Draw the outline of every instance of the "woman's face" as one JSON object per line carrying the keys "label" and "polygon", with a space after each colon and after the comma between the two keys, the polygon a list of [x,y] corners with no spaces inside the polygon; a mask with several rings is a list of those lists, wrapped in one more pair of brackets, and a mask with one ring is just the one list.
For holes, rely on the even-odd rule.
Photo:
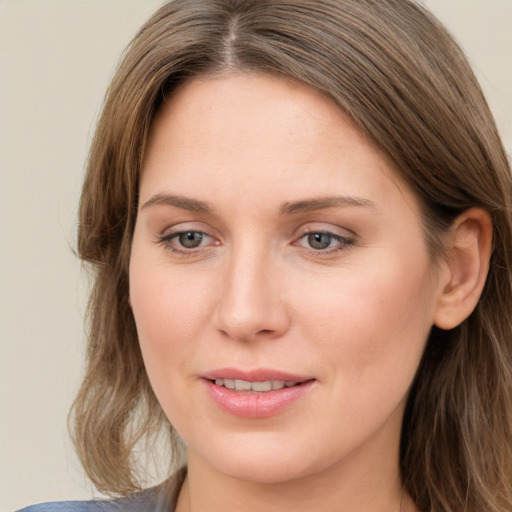
{"label": "woman's face", "polygon": [[165,413],[187,445],[190,460],[221,473],[259,482],[278,482],[333,470],[358,473],[397,467],[400,427],[406,398],[432,324],[440,291],[430,263],[416,200],[398,178],[384,155],[324,96],[300,84],[260,74],[241,74],[194,81],[181,87],[162,106],[152,127],[141,179],[140,202],[130,262],[130,297],[148,375]]}

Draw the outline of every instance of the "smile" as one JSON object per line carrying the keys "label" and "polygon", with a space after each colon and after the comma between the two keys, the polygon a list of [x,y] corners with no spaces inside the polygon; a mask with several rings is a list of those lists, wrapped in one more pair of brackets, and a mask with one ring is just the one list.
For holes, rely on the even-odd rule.
{"label": "smile", "polygon": [[292,387],[300,384],[299,382],[293,381],[273,380],[269,380],[258,382],[254,382],[236,379],[215,379],[214,383],[218,386],[224,387],[228,389],[243,392],[269,392],[275,390]]}
{"label": "smile", "polygon": [[208,396],[221,410],[231,415],[251,419],[262,419],[283,413],[288,409],[299,404],[311,393],[316,386],[317,380],[311,376],[296,375],[271,369],[260,369],[249,371],[245,371],[234,369],[219,369],[201,377]]}

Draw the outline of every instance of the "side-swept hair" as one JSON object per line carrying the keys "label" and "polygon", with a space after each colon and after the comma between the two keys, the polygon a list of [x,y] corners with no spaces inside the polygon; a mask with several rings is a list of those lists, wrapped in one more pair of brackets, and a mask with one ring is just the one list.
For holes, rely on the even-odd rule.
{"label": "side-swept hair", "polygon": [[442,256],[440,237],[458,214],[471,207],[481,207],[492,215],[494,234],[490,271],[483,294],[473,314],[458,327],[448,332],[433,328],[408,400],[402,428],[400,463],[403,484],[422,511],[493,512],[512,510],[512,235],[510,166],[491,114],[476,79],[458,45],[434,17],[411,0],[174,0],[161,7],[142,28],[130,45],[109,88],[92,145],[80,204],[78,246],[80,257],[95,269],[95,282],[89,305],[89,337],[85,378],[73,406],[71,420],[77,451],[90,478],[101,491],[124,494],[138,487],[132,452],[136,441],[157,431],[166,421],[147,380],[129,302],[128,262],[137,208],[139,180],[149,128],[161,101],[178,85],[197,76],[256,71],[292,78],[323,92],[386,152],[421,204],[425,234],[433,261]]}

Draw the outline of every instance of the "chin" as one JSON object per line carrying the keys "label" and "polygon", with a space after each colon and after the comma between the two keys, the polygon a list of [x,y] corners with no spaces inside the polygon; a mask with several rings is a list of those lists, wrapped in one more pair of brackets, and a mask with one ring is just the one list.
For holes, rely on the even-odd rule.
{"label": "chin", "polygon": [[319,459],[318,454],[312,453],[295,443],[292,445],[267,439],[265,443],[260,439],[256,442],[233,443],[227,440],[227,446],[222,443],[215,443],[215,450],[211,450],[211,444],[209,450],[202,453],[195,453],[195,457],[206,459],[212,468],[228,477],[260,484],[274,484],[283,483],[299,479],[321,471],[323,465],[328,465],[327,457]]}
{"label": "chin", "polygon": [[217,468],[221,472],[229,477],[249,482],[260,484],[280,484],[299,479],[309,474],[307,468],[298,466],[295,461],[282,460],[277,462],[273,461],[270,462],[268,457],[262,457],[261,459],[253,460],[246,460],[248,459],[227,461]]}

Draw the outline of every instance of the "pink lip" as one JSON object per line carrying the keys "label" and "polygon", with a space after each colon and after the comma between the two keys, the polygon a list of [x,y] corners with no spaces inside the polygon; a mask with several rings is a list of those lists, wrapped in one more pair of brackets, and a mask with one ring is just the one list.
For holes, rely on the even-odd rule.
{"label": "pink lip", "polygon": [[[270,417],[280,413],[287,409],[294,403],[308,393],[314,384],[314,378],[296,375],[272,369],[241,370],[230,368],[225,368],[206,373],[202,378],[209,395],[221,409],[235,416],[254,419]],[[301,385],[264,392],[242,392],[229,389],[215,384],[215,379],[235,379],[256,382],[262,382],[270,380],[275,380],[299,382]]]}
{"label": "pink lip", "polygon": [[273,369],[261,368],[250,370],[244,370],[232,368],[220,368],[206,373],[202,375],[203,378],[211,380],[220,379],[226,379],[243,380],[253,382],[262,382],[270,380],[277,380],[299,382],[305,382],[313,379],[313,377],[293,374]]}

